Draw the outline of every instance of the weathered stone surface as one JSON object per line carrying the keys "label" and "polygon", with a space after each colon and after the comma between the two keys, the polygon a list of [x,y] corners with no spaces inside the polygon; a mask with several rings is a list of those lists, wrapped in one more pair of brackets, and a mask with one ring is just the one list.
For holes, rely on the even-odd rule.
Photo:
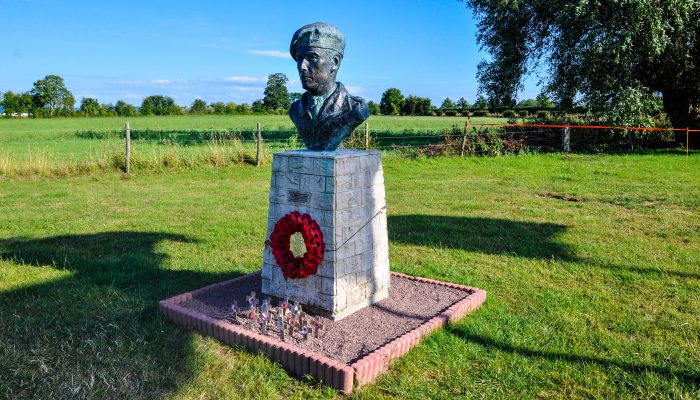
{"label": "weathered stone surface", "polygon": [[326,247],[322,264],[315,275],[305,279],[285,280],[268,247],[265,251],[262,273],[263,283],[263,293],[277,297],[289,297],[302,303],[325,311],[327,316],[337,319],[383,299],[388,295],[389,275],[388,240],[386,224],[386,206],[381,156],[378,151],[343,150],[331,152],[302,150],[276,153],[273,159],[267,234],[268,239],[277,221],[285,215],[293,211],[310,214],[321,227]]}

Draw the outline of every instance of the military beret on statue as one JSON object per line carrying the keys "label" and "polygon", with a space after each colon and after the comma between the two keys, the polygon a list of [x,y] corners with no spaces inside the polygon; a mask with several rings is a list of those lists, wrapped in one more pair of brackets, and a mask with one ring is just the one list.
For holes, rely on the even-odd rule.
{"label": "military beret on statue", "polygon": [[329,24],[321,22],[318,22],[306,25],[297,30],[293,36],[290,46],[290,54],[294,59],[297,48],[311,47],[328,49],[336,51],[342,56],[344,52],[345,42],[344,34],[337,28]]}

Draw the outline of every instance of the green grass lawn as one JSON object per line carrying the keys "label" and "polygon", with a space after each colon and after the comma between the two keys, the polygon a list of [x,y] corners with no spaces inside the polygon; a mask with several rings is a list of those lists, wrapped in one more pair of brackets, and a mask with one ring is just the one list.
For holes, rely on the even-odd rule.
{"label": "green grass lawn", "polygon": [[[353,393],[354,399],[457,398],[699,398],[700,390],[700,153],[694,152],[686,166],[684,157],[671,153],[616,155],[536,155],[490,158],[385,159],[391,266],[392,270],[484,288],[489,293],[486,304],[462,321],[436,332],[396,363],[374,384]],[[65,178],[7,179],[0,181],[0,398],[142,398],[207,399],[334,398],[337,393],[314,382],[290,378],[282,368],[263,357],[175,327],[156,312],[159,299],[260,269],[265,229],[270,169],[239,166],[138,174],[126,180],[115,173]]]}
{"label": "green grass lawn", "polygon": [[[75,171],[88,171],[101,170],[114,159],[123,155],[124,149],[123,131],[125,122],[129,120],[132,131],[132,151],[135,157],[158,159],[155,163],[162,165],[165,158],[177,157],[191,163],[201,163],[202,159],[211,155],[211,143],[197,138],[193,139],[193,133],[212,131],[219,132],[237,132],[244,141],[243,145],[249,150],[254,149],[253,137],[257,122],[261,124],[266,145],[272,151],[288,147],[288,138],[295,134],[294,126],[287,115],[238,115],[230,116],[208,115],[186,115],[181,116],[115,117],[88,118],[0,119],[0,176],[73,175]],[[466,117],[411,117],[371,116],[368,121],[373,137],[393,138],[379,141],[385,148],[393,143],[409,145],[424,144],[434,141],[447,129],[461,129],[466,121]],[[504,118],[488,117],[472,117],[472,123],[504,122]],[[224,142],[216,145],[226,145],[231,143]]]}

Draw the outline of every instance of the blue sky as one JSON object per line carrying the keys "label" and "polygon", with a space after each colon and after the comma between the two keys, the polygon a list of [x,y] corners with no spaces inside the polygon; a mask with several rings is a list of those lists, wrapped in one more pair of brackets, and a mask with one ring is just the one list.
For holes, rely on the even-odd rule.
{"label": "blue sky", "polygon": [[[0,0],[0,25],[8,38],[0,49],[0,91],[22,91],[31,89],[33,82],[49,74],[61,75],[78,101],[83,97],[94,97],[103,103],[124,100],[137,106],[146,95],[160,94],[173,97],[178,104],[189,105],[195,99],[242,103],[261,98],[267,75],[281,71],[290,78],[289,91],[302,91],[293,61],[287,53],[293,31],[305,24],[321,20],[338,26],[346,36],[347,45],[338,78],[353,93],[377,102],[388,87],[397,87],[406,95],[428,96],[438,106],[446,96],[455,99],[464,96],[472,103],[477,95],[476,66],[485,55],[479,51],[475,36],[476,23],[464,4],[455,0],[371,1],[270,1],[116,1]],[[519,98],[535,97],[539,90],[531,78]]]}

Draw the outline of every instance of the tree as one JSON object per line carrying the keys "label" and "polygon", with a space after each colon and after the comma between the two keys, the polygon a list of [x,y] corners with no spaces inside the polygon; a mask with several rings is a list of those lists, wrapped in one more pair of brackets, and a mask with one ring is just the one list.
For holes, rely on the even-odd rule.
{"label": "tree", "polygon": [[101,104],[100,107],[99,115],[104,117],[107,116],[112,116],[116,115],[116,109],[114,105],[110,103],[106,103],[108,104]]}
{"label": "tree", "polygon": [[401,113],[404,115],[428,115],[432,110],[431,100],[428,97],[424,98],[416,96],[410,95],[402,102]]}
{"label": "tree", "polygon": [[469,103],[464,97],[460,97],[456,104],[456,107],[461,110],[466,110],[470,108],[470,104]]}
{"label": "tree", "polygon": [[482,95],[480,95],[474,104],[474,108],[480,109],[484,109],[488,108],[488,102],[486,98]]}
{"label": "tree", "polygon": [[555,105],[549,98],[546,93],[541,93],[536,97],[537,106],[541,108],[551,108],[555,107]]}
{"label": "tree", "polygon": [[116,102],[115,107],[115,111],[118,116],[134,116],[138,113],[137,112],[136,108],[132,105],[125,102],[121,100],[120,100]]}
{"label": "tree", "polygon": [[243,103],[237,106],[237,113],[240,114],[250,114],[251,112],[251,106],[247,103]]}
{"label": "tree", "polygon": [[443,101],[440,107],[440,109],[444,110],[449,109],[455,109],[456,107],[453,101],[448,97],[446,97]]}
{"label": "tree", "polygon": [[3,94],[0,104],[4,109],[5,116],[11,116],[16,113],[16,114],[20,115],[24,113],[31,113],[33,106],[32,96],[27,92],[20,94],[16,94],[11,91],[8,91]]}
{"label": "tree", "polygon": [[286,87],[288,80],[285,74],[279,73],[268,75],[267,85],[264,91],[263,105],[266,110],[273,111],[281,109],[287,110],[291,104],[290,99],[290,95]]}
{"label": "tree", "polygon": [[141,115],[167,115],[180,114],[181,110],[174,102],[173,98],[160,95],[156,95],[152,96],[149,96],[144,99],[140,108]]}
{"label": "tree", "polygon": [[222,102],[215,102],[210,105],[211,108],[214,114],[221,115],[226,114],[226,104]]}
{"label": "tree", "polygon": [[34,104],[37,108],[48,108],[50,117],[59,114],[72,113],[75,101],[73,95],[65,86],[63,78],[56,75],[48,75],[43,79],[35,81],[34,86],[31,92]]}
{"label": "tree", "polygon": [[190,113],[195,114],[203,114],[207,113],[207,105],[205,101],[201,99],[195,99],[192,104],[190,108]]}
{"label": "tree", "polygon": [[294,92],[290,93],[290,104],[293,103],[298,100],[301,100],[303,94],[298,92]]}
{"label": "tree", "polygon": [[517,107],[520,108],[536,108],[540,107],[539,102],[535,99],[524,99],[517,103]]}
{"label": "tree", "polygon": [[252,103],[251,107],[251,111],[254,113],[263,113],[267,110],[262,100],[256,100]]}
{"label": "tree", "polygon": [[404,97],[399,89],[395,88],[388,88],[382,95],[380,102],[380,110],[382,114],[387,115],[397,115],[400,111],[402,107],[402,103],[404,102]]}
{"label": "tree", "polygon": [[368,108],[371,116],[372,115],[379,115],[380,113],[380,105],[375,102],[370,100],[368,103]]}
{"label": "tree", "polygon": [[92,98],[82,98],[80,107],[80,111],[83,115],[92,117],[93,116],[98,116],[100,113],[100,104],[96,99]]}
{"label": "tree", "polygon": [[230,102],[226,104],[225,113],[231,115],[236,114],[238,111],[238,106],[237,104],[233,102]]}
{"label": "tree", "polygon": [[545,92],[552,94],[561,109],[570,110],[578,103],[588,106],[592,111],[607,116],[622,113],[638,114],[640,110],[627,105],[637,104],[641,107],[653,106],[655,93],[662,94],[664,111],[675,128],[700,127],[700,2],[695,0],[657,1],[631,0],[627,1],[557,0],[545,3],[537,0],[519,0],[513,1],[467,0],[467,6],[473,10],[479,21],[477,40],[492,55],[492,61],[482,61],[477,69],[481,92],[504,103],[513,99],[530,67],[542,65],[550,69],[545,82]]}

